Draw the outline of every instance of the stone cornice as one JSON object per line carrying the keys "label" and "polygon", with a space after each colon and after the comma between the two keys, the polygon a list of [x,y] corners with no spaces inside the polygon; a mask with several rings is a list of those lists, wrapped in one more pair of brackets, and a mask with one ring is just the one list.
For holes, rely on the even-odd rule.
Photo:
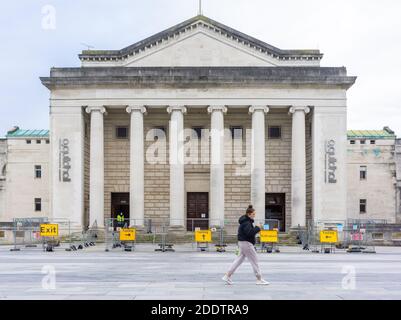
{"label": "stone cornice", "polygon": [[96,85],[120,85],[143,88],[167,86],[181,87],[231,85],[235,86],[258,85],[309,85],[340,86],[346,89],[350,88],[356,81],[356,77],[347,76],[346,68],[312,67],[128,67],[86,67],[84,68],[52,68],[50,77],[41,77],[42,84],[49,88],[70,86],[77,87]]}

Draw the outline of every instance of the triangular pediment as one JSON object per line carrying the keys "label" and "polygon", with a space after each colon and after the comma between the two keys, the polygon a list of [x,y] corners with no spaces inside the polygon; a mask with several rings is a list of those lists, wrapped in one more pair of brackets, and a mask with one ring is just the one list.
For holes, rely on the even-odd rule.
{"label": "triangular pediment", "polygon": [[206,30],[198,30],[188,34],[184,37],[176,39],[147,51],[140,55],[130,57],[127,61],[126,66],[130,67],[147,66],[240,66],[276,66],[275,60],[248,49],[221,37],[211,34]]}
{"label": "triangular pediment", "polygon": [[165,66],[169,67],[196,66],[271,66],[318,66],[322,57],[318,50],[282,50],[249,36],[203,16],[198,16],[193,18],[121,50],[113,51],[102,51],[94,50],[84,51],[80,56],[83,66],[115,66],[138,67],[156,67]]}

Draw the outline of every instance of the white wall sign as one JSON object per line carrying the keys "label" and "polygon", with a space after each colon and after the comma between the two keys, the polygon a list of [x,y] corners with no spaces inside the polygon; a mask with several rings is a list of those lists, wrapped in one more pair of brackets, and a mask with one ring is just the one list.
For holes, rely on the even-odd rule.
{"label": "white wall sign", "polygon": [[71,164],[70,152],[69,139],[60,139],[59,142],[59,181],[64,182],[71,182],[70,174]]}
{"label": "white wall sign", "polygon": [[328,140],[330,141],[326,141],[325,152],[325,182],[330,184],[334,184],[337,183],[336,174],[337,167],[336,162],[337,164],[336,151],[336,145],[334,140]]}

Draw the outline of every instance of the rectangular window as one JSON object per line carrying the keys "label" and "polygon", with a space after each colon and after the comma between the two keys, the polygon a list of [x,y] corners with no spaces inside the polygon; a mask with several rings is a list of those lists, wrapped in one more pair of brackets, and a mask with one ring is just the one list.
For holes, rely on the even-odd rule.
{"label": "rectangular window", "polygon": [[47,139],[46,142],[46,144],[50,144],[50,140]]}
{"label": "rectangular window", "polygon": [[281,137],[281,127],[279,126],[269,126],[268,129],[268,138],[271,139],[280,139]]}
{"label": "rectangular window", "polygon": [[34,202],[35,210],[36,212],[40,212],[42,208],[41,205],[41,198],[35,198]]}
{"label": "rectangular window", "polygon": [[350,140],[350,144],[353,145],[357,144],[356,143],[356,141],[354,140]]}
{"label": "rectangular window", "polygon": [[230,128],[231,134],[231,138],[234,139],[242,139],[243,135],[243,127],[241,126],[231,126]]}
{"label": "rectangular window", "polygon": [[122,127],[116,127],[116,138],[119,139],[128,139],[128,127],[124,127],[120,126]]}
{"label": "rectangular window", "polygon": [[36,144],[41,144],[41,140],[36,140]]}
{"label": "rectangular window", "polygon": [[31,140],[26,140],[26,142],[27,144],[31,144]]}
{"label": "rectangular window", "polygon": [[367,166],[360,166],[360,180],[367,180]]}
{"label": "rectangular window", "polygon": [[370,144],[372,145],[376,144],[376,141],[374,140],[370,140]]}
{"label": "rectangular window", "polygon": [[36,179],[40,179],[42,176],[42,169],[40,165],[35,165],[35,177]]}
{"label": "rectangular window", "polygon": [[195,139],[201,139],[202,135],[202,130],[205,128],[201,127],[192,127],[192,138]]}
{"label": "rectangular window", "polygon": [[360,144],[364,144],[362,145],[366,144],[366,140],[360,140]]}
{"label": "rectangular window", "polygon": [[367,211],[367,200],[365,199],[360,199],[360,214],[365,214]]}

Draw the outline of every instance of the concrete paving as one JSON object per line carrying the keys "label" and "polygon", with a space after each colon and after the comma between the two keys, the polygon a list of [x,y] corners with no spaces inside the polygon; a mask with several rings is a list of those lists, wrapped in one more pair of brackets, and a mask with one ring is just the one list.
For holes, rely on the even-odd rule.
{"label": "concrete paving", "polygon": [[241,300],[264,299],[327,299],[331,300],[346,299],[401,299],[401,248],[379,247],[376,254],[347,253],[341,250],[333,254],[320,254],[302,251],[298,248],[290,247],[281,248],[282,252],[273,254],[259,253],[260,265],[266,279],[272,283],[268,286],[256,286],[250,263],[244,262],[232,279],[236,282],[230,286],[223,283],[221,277],[235,258],[235,247],[229,247],[227,253],[207,252],[198,252],[190,245],[176,246],[176,252],[154,252],[154,245],[138,245],[135,252],[124,252],[118,248],[106,253],[102,245],[78,251],[68,252],[58,249],[54,252],[44,252],[39,249],[23,249],[18,252],[10,252],[8,247],[0,247],[0,299],[116,299],[139,299],[226,300],[237,299]]}

